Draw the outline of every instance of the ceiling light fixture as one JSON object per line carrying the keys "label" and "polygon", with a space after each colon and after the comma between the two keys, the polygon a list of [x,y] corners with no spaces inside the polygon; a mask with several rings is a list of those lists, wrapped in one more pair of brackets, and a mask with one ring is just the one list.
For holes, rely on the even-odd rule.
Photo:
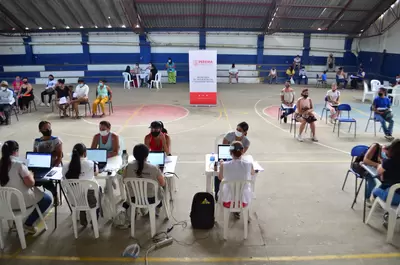
{"label": "ceiling light fixture", "polygon": [[319,28],[318,28],[319,31],[323,29]]}
{"label": "ceiling light fixture", "polygon": [[12,28],[13,31],[17,29],[13,28]]}
{"label": "ceiling light fixture", "polygon": [[138,24],[137,23],[135,27],[137,28],[140,28],[140,25]]}
{"label": "ceiling light fixture", "polygon": [[126,28],[126,26],[124,25],[120,26],[123,28]]}
{"label": "ceiling light fixture", "polygon": [[79,27],[82,29],[85,27],[81,26]]}
{"label": "ceiling light fixture", "polygon": [[52,29],[56,29],[55,25],[54,27],[53,25]]}
{"label": "ceiling light fixture", "polygon": [[98,28],[98,26],[96,25],[93,27]]}
{"label": "ceiling light fixture", "polygon": [[39,30],[42,30],[42,27],[39,27]]}
{"label": "ceiling light fixture", "polygon": [[29,30],[28,26],[27,28],[26,26],[25,30]]}
{"label": "ceiling light fixture", "polygon": [[108,25],[107,28],[112,28],[112,26],[110,25]]}
{"label": "ceiling light fixture", "polygon": [[108,19],[111,19],[111,17],[108,17]]}
{"label": "ceiling light fixture", "polygon": [[68,26],[66,26],[66,29],[70,29],[70,27]]}

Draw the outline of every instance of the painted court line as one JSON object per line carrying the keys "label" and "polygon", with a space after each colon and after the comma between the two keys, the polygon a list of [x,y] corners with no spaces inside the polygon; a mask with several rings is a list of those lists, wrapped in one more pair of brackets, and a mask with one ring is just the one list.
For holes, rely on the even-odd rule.
{"label": "painted court line", "polygon": [[[360,254],[338,255],[301,256],[252,257],[207,257],[203,258],[181,257],[173,258],[175,257],[149,257],[147,261],[157,263],[195,263],[193,262],[202,263],[216,263],[239,262],[281,262],[294,261],[292,262],[301,261],[319,261],[323,260],[327,261],[338,260],[371,259],[389,259],[400,258],[400,253],[378,253],[374,254]],[[38,256],[20,255],[16,256],[10,255],[1,255],[0,259],[7,260],[31,260],[64,261],[62,262],[70,261],[93,262],[122,262],[120,263],[145,262],[144,258],[142,257],[136,259],[120,257],[89,257],[67,256]]]}
{"label": "painted court line", "polygon": [[[316,160],[313,161],[309,160],[306,161],[296,160],[256,160],[256,162],[261,163],[271,163],[269,164],[276,163],[349,163],[349,160],[320,160],[322,161]],[[206,162],[197,160],[191,161],[179,161],[178,159],[177,164],[203,164]]]}
{"label": "painted court line", "polygon": [[225,106],[222,100],[220,98],[219,100],[221,104],[222,108],[222,109],[228,123],[230,131],[233,131],[233,129],[228,116]]}
{"label": "painted court line", "polygon": [[145,105],[143,104],[139,106],[125,121],[121,128],[118,130],[116,134],[120,134],[127,126],[130,121],[142,110]]}

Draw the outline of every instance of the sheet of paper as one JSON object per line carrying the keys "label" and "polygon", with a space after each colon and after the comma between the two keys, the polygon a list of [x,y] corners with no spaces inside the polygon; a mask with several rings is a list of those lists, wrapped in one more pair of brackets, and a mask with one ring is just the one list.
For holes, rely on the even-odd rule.
{"label": "sheet of paper", "polygon": [[73,94],[73,98],[77,98],[77,93],[74,92]]}
{"label": "sheet of paper", "polygon": [[62,104],[66,104],[67,102],[67,98],[65,97],[63,97],[59,99],[59,104],[61,105]]}

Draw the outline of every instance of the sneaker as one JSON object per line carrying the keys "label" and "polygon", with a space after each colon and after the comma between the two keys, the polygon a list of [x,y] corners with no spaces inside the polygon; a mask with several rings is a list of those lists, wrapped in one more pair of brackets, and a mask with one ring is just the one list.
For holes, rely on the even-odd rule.
{"label": "sneaker", "polygon": [[37,232],[37,228],[33,226],[28,226],[24,224],[23,227],[25,232],[29,234],[36,234]]}
{"label": "sneaker", "polygon": [[366,206],[369,208],[371,208],[373,203],[370,199],[366,199]]}
{"label": "sneaker", "polygon": [[311,139],[313,142],[318,142],[318,139],[314,136],[312,136]]}
{"label": "sneaker", "polygon": [[39,106],[43,106],[42,107],[46,105],[42,102],[42,103],[39,104]]}
{"label": "sneaker", "polygon": [[330,120],[331,125],[332,124],[336,123],[335,122],[335,121],[332,117]]}
{"label": "sneaker", "polygon": [[299,135],[298,134],[297,139],[299,142],[303,142],[304,141],[301,135]]}
{"label": "sneaker", "polygon": [[386,140],[391,141],[394,139],[393,137],[389,135],[386,135],[384,136]]}
{"label": "sneaker", "polygon": [[48,103],[45,104],[47,105],[45,106],[50,107],[50,104]]}

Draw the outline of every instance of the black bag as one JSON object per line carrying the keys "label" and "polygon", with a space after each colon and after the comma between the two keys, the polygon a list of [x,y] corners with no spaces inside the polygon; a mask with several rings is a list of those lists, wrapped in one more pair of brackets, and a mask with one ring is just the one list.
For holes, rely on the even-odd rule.
{"label": "black bag", "polygon": [[215,220],[214,211],[215,213],[215,207],[214,198],[212,194],[205,192],[200,192],[195,194],[193,198],[190,216],[193,229],[209,229],[213,228]]}

